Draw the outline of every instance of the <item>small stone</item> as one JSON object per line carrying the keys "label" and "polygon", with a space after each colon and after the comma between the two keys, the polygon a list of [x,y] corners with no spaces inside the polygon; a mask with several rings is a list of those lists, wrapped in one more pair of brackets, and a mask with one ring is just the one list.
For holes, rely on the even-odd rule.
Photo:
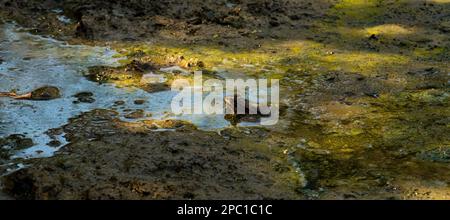
{"label": "small stone", "polygon": [[73,103],[77,104],[81,102],[82,103],[91,103],[95,102],[95,99],[91,97],[94,95],[92,92],[81,92],[76,94],[73,96],[79,99]]}
{"label": "small stone", "polygon": [[78,99],[79,102],[86,103],[92,103],[96,101],[94,98],[90,97],[82,97]]}
{"label": "small stone", "polygon": [[194,127],[193,125],[187,122],[178,120],[174,120],[166,119],[168,120],[155,121],[154,124],[156,124],[159,128],[166,129],[175,129],[185,127]]}
{"label": "small stone", "polygon": [[160,71],[168,73],[178,74],[185,75],[190,75],[190,72],[189,71],[182,68],[178,66],[170,66],[172,67],[162,68],[161,67]]}
{"label": "small stone", "polygon": [[198,61],[197,64],[198,67],[203,68],[205,67],[205,63],[202,61]]}
{"label": "small stone", "polygon": [[123,101],[117,101],[113,103],[115,104],[114,105],[118,106],[123,105],[126,103]]}
{"label": "small stone", "polygon": [[61,142],[57,140],[53,140],[48,143],[47,144],[48,146],[53,147],[59,147],[61,144]]}
{"label": "small stone", "polygon": [[31,95],[30,99],[33,100],[50,100],[62,97],[60,96],[60,90],[56,87],[50,86],[46,86],[37,89],[32,92],[31,91]]}
{"label": "small stone", "polygon": [[4,138],[0,138],[0,147],[4,147],[6,146],[10,148],[17,149],[24,149],[33,146],[34,144],[32,140],[33,139],[27,138],[23,135],[19,134],[14,134]]}
{"label": "small stone", "polygon": [[140,88],[149,93],[154,93],[164,91],[170,90],[170,88],[167,84],[163,83],[155,83],[153,84],[148,84],[144,86],[140,86],[142,87]]}
{"label": "small stone", "polygon": [[125,118],[130,119],[137,119],[142,118],[146,115],[145,114],[144,110],[138,110],[134,111],[124,116]]}
{"label": "small stone", "polygon": [[134,104],[138,105],[141,105],[145,103],[145,100],[139,99],[141,100],[136,100],[135,99]]}
{"label": "small stone", "polygon": [[92,97],[94,94],[91,92],[81,92],[76,94],[73,96],[77,98],[84,97]]}
{"label": "small stone", "polygon": [[373,34],[369,37],[369,40],[378,40],[379,39],[377,35]]}

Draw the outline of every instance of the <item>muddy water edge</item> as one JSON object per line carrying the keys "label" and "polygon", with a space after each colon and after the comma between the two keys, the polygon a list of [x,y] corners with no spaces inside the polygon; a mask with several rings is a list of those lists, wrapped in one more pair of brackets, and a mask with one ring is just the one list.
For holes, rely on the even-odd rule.
{"label": "muddy water edge", "polygon": [[[176,198],[195,199],[214,198],[363,199],[450,199],[450,109],[449,104],[450,2],[441,1],[293,1],[292,5],[283,1],[268,1],[264,4],[251,1],[231,3],[217,0],[217,12],[200,7],[196,0],[188,10],[180,3],[172,3],[163,9],[153,2],[154,14],[136,19],[136,15],[145,13],[146,3],[133,3],[133,8],[111,3],[98,12],[95,6],[83,8],[84,1],[71,1],[66,7],[53,2],[24,1],[25,6],[1,0],[4,16],[31,28],[33,32],[80,44],[109,45],[120,54],[122,67],[91,67],[86,76],[94,82],[110,83],[122,89],[133,88],[151,93],[156,90],[141,86],[142,67],[158,68],[177,65],[189,71],[201,69],[217,78],[240,73],[250,77],[272,77],[281,79],[282,111],[280,124],[272,127],[229,127],[214,131],[205,131],[188,122],[172,120],[154,120],[126,121],[113,109],[95,109],[79,114],[58,129],[70,143],[62,148],[54,157],[25,160],[30,166],[3,177],[4,191],[16,198],[43,199],[157,199]],[[94,22],[103,16],[113,16],[109,25]],[[40,23],[23,22],[30,18]],[[158,132],[161,127],[171,129]]]}

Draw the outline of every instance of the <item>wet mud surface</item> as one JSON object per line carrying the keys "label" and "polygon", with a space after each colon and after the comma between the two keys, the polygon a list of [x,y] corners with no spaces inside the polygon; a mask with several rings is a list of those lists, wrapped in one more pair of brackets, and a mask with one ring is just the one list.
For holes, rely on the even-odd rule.
{"label": "wet mud surface", "polygon": [[[279,173],[272,169],[269,154],[252,149],[241,148],[238,142],[231,140],[229,136],[197,130],[194,126],[182,122],[168,121],[129,123],[118,120],[116,112],[105,110],[93,110],[70,120],[69,124],[62,128],[71,144],[65,146],[63,150],[54,157],[34,163],[32,167],[18,171],[6,179],[4,189],[16,197],[23,199],[205,199],[209,198],[222,199],[234,198],[239,199],[267,199],[298,198],[298,195],[288,193],[289,181],[281,182]],[[257,139],[253,138],[246,141],[257,143]],[[161,127],[169,130],[160,131]]]}
{"label": "wet mud surface", "polygon": [[[21,199],[317,199],[450,199],[450,108],[449,104],[450,62],[450,2],[445,0],[375,1],[352,0],[328,1],[190,1],[188,5],[182,1],[93,1],[72,0],[63,5],[57,1],[15,1],[1,0],[2,16],[25,27],[25,31],[77,44],[106,46],[116,50],[98,58],[104,49],[94,47],[89,63],[82,59],[72,60],[74,64],[83,63],[76,78],[84,87],[78,90],[61,83],[62,98],[50,101],[57,105],[71,103],[77,111],[63,114],[62,120],[30,132],[44,138],[33,138],[8,124],[0,137],[2,172],[7,174],[2,179],[3,189],[8,195]],[[197,118],[173,118],[164,113],[167,100],[171,97],[167,87],[172,80],[180,77],[190,79],[194,70],[201,70],[210,78],[280,78],[281,116],[278,125],[267,127],[234,127],[221,116],[201,120]],[[54,156],[43,158],[14,157],[18,152],[40,144],[58,146]],[[7,54],[0,53],[0,77],[7,79],[15,74],[30,75],[24,67],[12,66]],[[11,101],[6,97],[0,97],[0,108],[7,109],[37,105],[38,112],[41,104]],[[2,92],[31,91],[37,84],[19,87],[9,87]],[[22,113],[12,114],[4,111],[20,120],[29,116]],[[16,50],[20,47],[6,47],[0,52]],[[70,63],[71,57],[61,60]]]}

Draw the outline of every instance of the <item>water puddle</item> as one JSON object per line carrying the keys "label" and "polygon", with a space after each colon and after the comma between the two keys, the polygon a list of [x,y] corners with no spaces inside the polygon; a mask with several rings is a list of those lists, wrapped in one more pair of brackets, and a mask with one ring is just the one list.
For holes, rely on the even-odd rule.
{"label": "water puddle", "polygon": [[[134,110],[144,110],[148,118],[157,119],[180,119],[190,121],[201,129],[212,130],[223,128],[229,126],[229,122],[224,119],[222,115],[194,115],[174,116],[170,114],[170,106],[172,98],[177,94],[171,91],[165,91],[154,93],[148,93],[142,90],[130,88],[125,89],[119,88],[111,84],[99,84],[89,81],[82,74],[91,66],[118,66],[118,59],[113,57],[117,53],[109,48],[78,45],[70,45],[53,39],[32,35],[24,31],[19,27],[13,24],[5,24],[0,27],[0,57],[4,60],[0,65],[0,91],[16,91],[21,94],[46,85],[56,86],[61,89],[62,97],[58,99],[47,101],[16,100],[4,97],[0,97],[0,138],[15,134],[22,134],[33,140],[34,146],[16,153],[12,158],[31,158],[52,156],[54,152],[66,143],[62,135],[50,138],[46,133],[49,129],[60,127],[68,122],[68,119],[94,109],[112,109],[119,112],[123,120],[134,121],[123,117]],[[95,101],[91,103],[77,103],[74,95],[82,92],[90,92]],[[49,146],[52,141],[60,142],[59,146]],[[115,106],[116,101],[121,101],[123,105]],[[136,104],[135,100],[146,100],[142,103]],[[152,76],[148,75],[150,81]]]}

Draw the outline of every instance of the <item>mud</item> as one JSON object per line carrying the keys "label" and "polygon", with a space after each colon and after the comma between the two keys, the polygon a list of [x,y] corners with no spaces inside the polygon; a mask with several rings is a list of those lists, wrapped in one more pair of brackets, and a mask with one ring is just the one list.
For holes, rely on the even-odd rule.
{"label": "mud", "polygon": [[[95,66],[84,72],[85,77],[101,84],[111,84],[126,89],[132,87],[151,93],[168,90],[171,80],[177,77],[189,78],[191,71],[200,70],[213,78],[260,77],[281,79],[282,109],[280,123],[272,127],[222,127],[215,131],[204,131],[185,121],[152,119],[144,118],[131,122],[119,119],[113,110],[93,110],[72,119],[62,128],[69,142],[55,157],[25,161],[29,166],[2,178],[5,191],[16,198],[43,199],[270,199],[450,199],[450,172],[448,155],[450,147],[449,65],[450,53],[450,2],[446,0],[376,1],[351,0],[241,1],[173,1],[63,1],[18,1],[0,0],[1,15],[29,28],[32,33],[51,36],[74,43],[108,45],[118,50],[122,63],[121,67]],[[138,106],[127,111],[134,120],[151,113]],[[113,108],[122,108],[126,101],[118,100]],[[239,120],[226,118],[234,124]]]}
{"label": "mud", "polygon": [[[299,198],[299,195],[291,193],[289,181],[280,183],[280,174],[271,168],[270,154],[240,147],[238,142],[228,140],[216,133],[197,130],[191,125],[181,122],[171,121],[155,122],[165,129],[150,127],[150,122],[129,123],[118,120],[115,112],[106,110],[97,110],[83,114],[77,118],[71,119],[69,124],[63,128],[70,143],[53,158],[34,162],[32,167],[18,171],[7,177],[4,183],[4,190],[16,198],[25,199],[212,199],[226,199],[230,198],[241,199],[274,199]],[[253,137],[248,141],[258,142]]]}
{"label": "mud", "polygon": [[4,138],[0,138],[0,159],[2,160],[2,164],[4,164],[4,162],[9,160],[9,159],[13,154],[13,152],[18,150],[25,149],[34,145],[32,139],[28,138],[27,138],[23,135],[11,135],[9,136]]}
{"label": "mud", "polygon": [[[77,37],[92,40],[114,40],[129,41],[148,40],[158,38],[174,38],[178,40],[194,42],[198,40],[203,41],[213,39],[217,33],[223,36],[216,40],[226,44],[227,38],[245,36],[251,34],[248,29],[255,27],[268,28],[290,25],[293,20],[298,23],[305,22],[313,17],[319,16],[323,13],[320,9],[329,7],[330,3],[312,4],[316,1],[306,1],[302,4],[292,1],[261,1],[257,0],[245,1],[227,1],[223,0],[193,1],[189,2],[165,0],[151,1],[89,1],[77,0],[61,2],[51,0],[43,2],[42,1],[24,0],[18,1],[2,0],[1,4],[7,16],[29,26],[37,33],[44,33],[62,37]],[[58,18],[62,14],[73,22],[62,22]],[[263,34],[268,35],[269,31]]]}

